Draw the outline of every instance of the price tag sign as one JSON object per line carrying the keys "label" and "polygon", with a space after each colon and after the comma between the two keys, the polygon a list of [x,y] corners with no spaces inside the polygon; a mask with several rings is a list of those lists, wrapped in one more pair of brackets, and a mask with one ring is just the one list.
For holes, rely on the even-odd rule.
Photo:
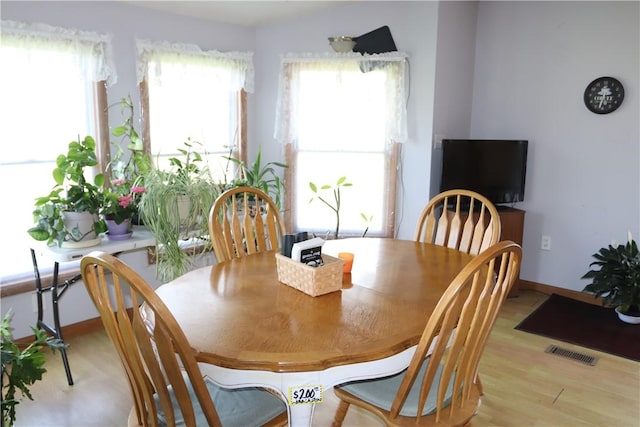
{"label": "price tag sign", "polygon": [[322,385],[304,385],[306,386],[289,387],[289,405],[304,404],[308,404],[323,403],[323,389]]}

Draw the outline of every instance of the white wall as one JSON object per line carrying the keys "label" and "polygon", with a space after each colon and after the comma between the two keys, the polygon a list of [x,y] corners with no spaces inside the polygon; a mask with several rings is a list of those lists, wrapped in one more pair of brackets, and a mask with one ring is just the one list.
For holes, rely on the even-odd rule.
{"label": "white wall", "polygon": [[448,138],[469,138],[473,89],[473,84],[477,11],[477,2],[472,2],[444,2],[440,4],[438,15],[438,27],[435,83],[435,105],[433,119],[433,131],[431,169],[431,182],[430,193],[432,197],[439,192],[442,161],[441,139]]}
{"label": "white wall", "polygon": [[[615,239],[624,243],[628,230],[640,238],[640,112],[638,95],[640,88],[639,2],[483,2],[478,2],[478,16],[471,128],[470,136],[480,138],[521,138],[530,140],[525,200],[518,208],[526,209],[522,279],[580,291],[588,282],[579,279],[588,269],[592,254]],[[583,93],[588,83],[600,76],[614,76],[625,86],[625,99],[619,110],[607,115],[597,115],[587,110],[583,102]],[[540,251],[541,235],[552,236],[552,251]]]}
{"label": "white wall", "polygon": [[298,53],[311,52],[332,52],[327,39],[331,36],[357,36],[388,24],[398,50],[409,53],[410,67],[410,93],[408,108],[409,141],[403,145],[401,166],[402,182],[398,187],[397,236],[401,238],[412,238],[419,213],[422,207],[429,199],[431,152],[430,148],[432,129],[436,40],[438,2],[354,2],[286,23],[257,28],[256,37],[256,100],[257,114],[251,114],[254,132],[248,136],[254,150],[257,143],[267,148],[273,158],[281,154],[281,147],[273,138],[280,55],[290,52]]}

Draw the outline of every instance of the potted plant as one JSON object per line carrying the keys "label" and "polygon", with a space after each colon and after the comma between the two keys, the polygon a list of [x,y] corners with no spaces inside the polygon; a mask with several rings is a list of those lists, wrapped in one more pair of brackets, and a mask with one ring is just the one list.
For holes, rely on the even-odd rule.
{"label": "potted plant", "polygon": [[613,242],[608,247],[604,247],[592,256],[597,260],[591,263],[589,267],[600,267],[596,269],[591,269],[581,277],[592,281],[585,287],[583,291],[592,293],[597,297],[602,297],[603,305],[614,307],[621,320],[631,323],[640,323],[640,255],[637,244],[629,231],[627,244],[623,245]]}
{"label": "potted plant", "polygon": [[107,227],[107,235],[110,240],[120,240],[125,239],[131,236],[133,217],[138,214],[138,206],[141,196],[145,192],[145,188],[124,179],[116,179],[111,181],[111,187],[105,190],[103,196],[103,206],[101,211]]}
{"label": "potted plant", "polygon": [[[106,207],[106,211],[117,210],[117,204],[113,204],[114,198],[131,195],[134,201],[138,201],[140,192],[144,187],[144,178],[152,170],[152,164],[150,156],[144,152],[143,142],[136,130],[134,124],[134,107],[130,96],[122,98],[120,102],[109,107],[120,106],[120,112],[125,118],[122,124],[112,129],[111,135],[119,139],[116,143],[112,141],[112,157],[107,168],[109,172],[112,193],[108,201],[113,209]],[[137,205],[125,207],[132,224],[140,224]],[[118,224],[122,223],[116,220]]]}
{"label": "potted plant", "polygon": [[257,155],[253,163],[249,165],[239,159],[231,157],[224,157],[228,160],[234,163],[239,167],[240,177],[233,180],[226,188],[232,188],[242,186],[248,186],[258,188],[270,196],[279,208],[282,209],[282,194],[284,189],[281,178],[276,172],[274,167],[287,168],[286,164],[278,162],[269,162],[262,166],[261,159],[261,148],[259,148]]}
{"label": "potted plant", "polygon": [[36,240],[45,241],[49,244],[55,243],[59,246],[87,241],[95,244],[99,243],[98,235],[105,231],[105,226],[99,215],[103,199],[102,190],[105,180],[103,173],[98,173],[91,182],[85,176],[87,170],[98,165],[95,147],[95,141],[91,136],[87,136],[83,139],[69,143],[67,155],[61,154],[56,158],[56,168],[52,171],[55,184],[51,192],[47,195],[36,199],[34,214],[34,221],[36,225],[27,231]]}
{"label": "potted plant", "polygon": [[[154,168],[145,177],[145,190],[141,198],[138,209],[145,226],[153,233],[156,239],[156,273],[159,279],[166,281],[183,274],[192,264],[194,253],[201,253],[212,247],[208,238],[208,215],[215,199],[220,192],[220,188],[213,181],[200,153],[193,148],[200,143],[187,140],[179,151],[183,156],[169,158],[170,165],[169,169]],[[181,242],[194,239],[198,241],[198,250],[190,254],[185,251]]]}
{"label": "potted plant", "polygon": [[66,346],[61,340],[51,337],[47,337],[47,333],[42,329],[32,328],[36,338],[30,343],[23,345],[14,342],[11,324],[11,310],[3,318],[0,325],[1,347],[1,358],[2,414],[3,426],[12,426],[16,419],[16,407],[20,402],[17,395],[19,393],[33,400],[29,387],[42,378],[46,370],[44,366],[46,358],[42,351],[44,345],[48,345],[52,350]]}

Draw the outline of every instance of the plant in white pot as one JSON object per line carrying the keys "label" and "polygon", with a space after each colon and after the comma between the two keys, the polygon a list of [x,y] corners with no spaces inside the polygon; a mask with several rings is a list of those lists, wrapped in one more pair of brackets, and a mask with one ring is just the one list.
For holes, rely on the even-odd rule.
{"label": "plant in white pot", "polygon": [[[199,143],[187,140],[179,151],[183,156],[169,158],[170,167],[165,169],[157,167],[151,170],[145,177],[145,190],[141,198],[138,208],[143,223],[156,237],[156,276],[163,281],[171,280],[187,271],[193,262],[193,255],[211,249],[211,244],[208,235],[208,215],[214,201],[220,192],[220,186],[213,182],[202,156],[195,148]],[[188,254],[185,250],[183,242],[198,240]]]}
{"label": "plant in white pot", "polygon": [[86,136],[83,140],[73,141],[69,144],[67,154],[60,154],[56,160],[56,168],[52,171],[55,184],[49,195],[37,198],[35,203],[34,218],[35,225],[27,231],[34,240],[45,241],[49,244],[55,243],[59,246],[70,245],[82,245],[81,241],[89,244],[99,244],[98,235],[105,231],[105,225],[99,216],[103,198],[102,188],[105,182],[104,174],[98,172],[91,182],[84,174],[98,165],[95,140],[90,136]]}
{"label": "plant in white pot", "polygon": [[586,286],[583,291],[591,293],[598,297],[602,297],[603,305],[614,307],[620,318],[628,323],[640,323],[640,254],[637,244],[629,232],[627,243],[623,245],[613,242],[608,247],[604,247],[592,256],[597,260],[591,263],[589,267],[599,267],[598,269],[592,268],[582,276],[582,279],[590,279],[591,283]]}

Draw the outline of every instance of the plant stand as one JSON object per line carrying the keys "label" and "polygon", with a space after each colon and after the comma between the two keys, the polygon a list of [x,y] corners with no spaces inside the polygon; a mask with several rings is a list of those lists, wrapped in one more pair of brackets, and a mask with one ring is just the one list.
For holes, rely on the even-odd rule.
{"label": "plant stand", "polygon": [[[61,328],[59,310],[59,302],[69,287],[81,279],[81,273],[59,284],[59,263],[78,261],[85,255],[96,249],[115,255],[123,252],[155,245],[155,239],[151,233],[145,229],[136,228],[131,238],[123,241],[111,241],[103,238],[100,245],[91,247],[70,249],[61,248],[44,244],[36,244],[30,249],[34,271],[36,288],[37,310],[37,318],[36,327],[43,329],[50,334],[64,342]],[[53,274],[50,285],[43,285],[37,259],[38,255],[45,257],[53,261]],[[44,306],[43,301],[43,294],[51,292],[53,326],[46,324],[43,319]],[[63,346],[60,350],[65,371],[69,385],[74,385],[66,350]]]}

